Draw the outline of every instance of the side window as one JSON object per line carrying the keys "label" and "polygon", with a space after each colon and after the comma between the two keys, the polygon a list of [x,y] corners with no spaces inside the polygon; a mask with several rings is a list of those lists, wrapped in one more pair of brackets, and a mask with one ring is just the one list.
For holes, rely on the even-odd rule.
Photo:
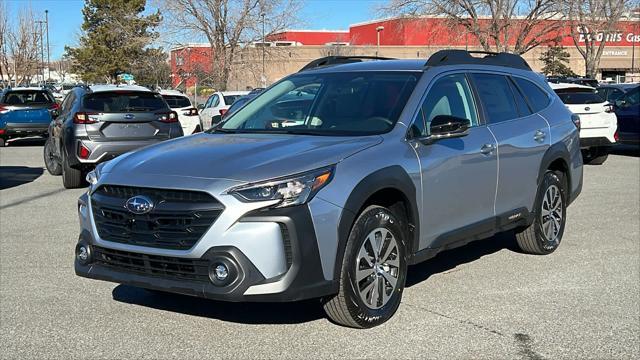
{"label": "side window", "polygon": [[531,110],[528,105],[526,99],[517,87],[512,81],[508,81],[510,86],[519,111],[519,113],[521,117],[527,116],[532,114]]}
{"label": "side window", "polygon": [[210,107],[215,107],[219,105],[220,101],[219,97],[216,93],[216,95],[213,95],[212,99],[212,103],[211,103]]}
{"label": "side window", "polygon": [[411,130],[413,135],[416,135],[415,131],[420,131],[423,136],[429,135],[429,127],[432,120],[439,115],[448,115],[468,119],[471,126],[477,126],[478,124],[476,108],[470,88],[466,78],[464,74],[454,74],[445,76],[437,80],[430,89],[423,103],[417,119],[415,120]]}
{"label": "side window", "polygon": [[487,117],[487,122],[490,124],[514,119],[519,117],[518,109],[515,103],[514,96],[509,84],[507,77],[502,75],[492,74],[477,73],[472,75],[473,80],[486,113]]}
{"label": "side window", "polygon": [[618,89],[610,89],[607,94],[605,99],[611,103],[615,103],[614,102],[619,99],[624,95],[623,91],[622,91]]}
{"label": "side window", "polygon": [[70,92],[65,98],[62,104],[62,112],[66,114],[67,113],[71,110],[76,97],[74,93]]}
{"label": "side window", "polygon": [[547,107],[550,101],[548,94],[538,86],[532,82],[528,80],[521,78],[515,77],[513,78],[518,86],[526,96],[530,105],[534,112],[538,112],[542,110]]}
{"label": "side window", "polygon": [[204,108],[208,108],[211,107],[211,103],[213,99],[213,95],[209,97],[206,102],[204,106]]}
{"label": "side window", "polygon": [[640,87],[636,87],[636,88],[630,91],[625,95],[624,99],[626,103],[627,104],[631,106],[640,104]]}

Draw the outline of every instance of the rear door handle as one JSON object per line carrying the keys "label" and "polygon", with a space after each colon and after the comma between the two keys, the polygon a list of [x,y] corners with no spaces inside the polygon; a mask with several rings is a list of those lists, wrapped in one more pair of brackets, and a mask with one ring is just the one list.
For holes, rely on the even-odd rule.
{"label": "rear door handle", "polygon": [[495,148],[493,144],[484,144],[481,148],[480,150],[482,154],[488,155],[492,153],[495,149]]}
{"label": "rear door handle", "polygon": [[546,135],[543,131],[539,130],[536,130],[534,137],[534,140],[538,142],[543,142],[546,136]]}

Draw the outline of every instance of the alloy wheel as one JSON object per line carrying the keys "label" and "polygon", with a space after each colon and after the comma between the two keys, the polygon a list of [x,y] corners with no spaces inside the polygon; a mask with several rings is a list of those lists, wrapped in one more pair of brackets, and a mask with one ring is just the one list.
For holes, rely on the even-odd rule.
{"label": "alloy wheel", "polygon": [[396,288],[399,274],[399,252],[397,240],[393,234],[388,230],[384,228],[376,228],[368,234],[359,251],[356,263],[355,282],[357,291],[361,299],[367,307],[374,309],[378,309],[384,306],[388,302]]}
{"label": "alloy wheel", "polygon": [[558,236],[560,232],[563,220],[563,214],[562,199],[560,191],[557,185],[552,185],[547,188],[542,201],[541,216],[541,227],[547,242],[551,244],[555,244],[559,241]]}

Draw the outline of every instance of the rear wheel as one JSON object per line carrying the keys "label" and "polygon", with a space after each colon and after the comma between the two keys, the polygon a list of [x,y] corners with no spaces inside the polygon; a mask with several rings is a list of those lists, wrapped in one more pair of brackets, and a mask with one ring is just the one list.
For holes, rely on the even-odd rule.
{"label": "rear wheel", "polygon": [[540,185],[534,207],[534,221],[530,226],[516,234],[516,240],[521,250],[527,253],[542,255],[549,254],[557,249],[561,241],[563,235],[566,219],[566,190],[562,180],[563,176],[561,172],[547,171]]}
{"label": "rear wheel", "polygon": [[68,189],[79,188],[84,186],[84,180],[82,176],[83,175],[81,170],[70,167],[66,157],[63,150],[62,170],[63,186]]}
{"label": "rear wheel", "polygon": [[594,148],[590,148],[586,150],[583,150],[583,163],[590,165],[601,165],[607,160],[609,152],[609,148],[603,147],[596,147]]}
{"label": "rear wheel", "polygon": [[391,318],[399,306],[404,288],[407,270],[405,241],[400,219],[389,209],[378,206],[369,206],[362,212],[351,229],[341,267],[339,293],[324,303],[324,309],[330,319],[339,324],[356,328],[368,328],[379,325]]}
{"label": "rear wheel", "polygon": [[4,147],[7,146],[7,140],[3,138],[0,138],[0,147]]}
{"label": "rear wheel", "polygon": [[45,166],[47,170],[51,175],[58,176],[62,174],[62,166],[59,161],[55,158],[54,153],[53,143],[51,138],[47,138],[44,147],[43,154]]}

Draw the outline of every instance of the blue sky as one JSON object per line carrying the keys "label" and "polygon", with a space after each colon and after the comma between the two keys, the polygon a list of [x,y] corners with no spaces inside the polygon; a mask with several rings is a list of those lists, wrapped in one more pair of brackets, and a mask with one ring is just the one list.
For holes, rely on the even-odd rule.
{"label": "blue sky", "polygon": [[[49,30],[51,58],[56,60],[63,54],[65,45],[74,45],[77,40],[82,20],[82,15],[81,11],[84,3],[82,0],[6,0],[10,20],[16,17],[20,9],[31,6],[35,16],[44,19],[44,11],[49,9]],[[348,29],[349,24],[366,21],[378,17],[374,7],[386,1],[380,0],[306,0],[301,18],[305,21],[308,29]]]}

